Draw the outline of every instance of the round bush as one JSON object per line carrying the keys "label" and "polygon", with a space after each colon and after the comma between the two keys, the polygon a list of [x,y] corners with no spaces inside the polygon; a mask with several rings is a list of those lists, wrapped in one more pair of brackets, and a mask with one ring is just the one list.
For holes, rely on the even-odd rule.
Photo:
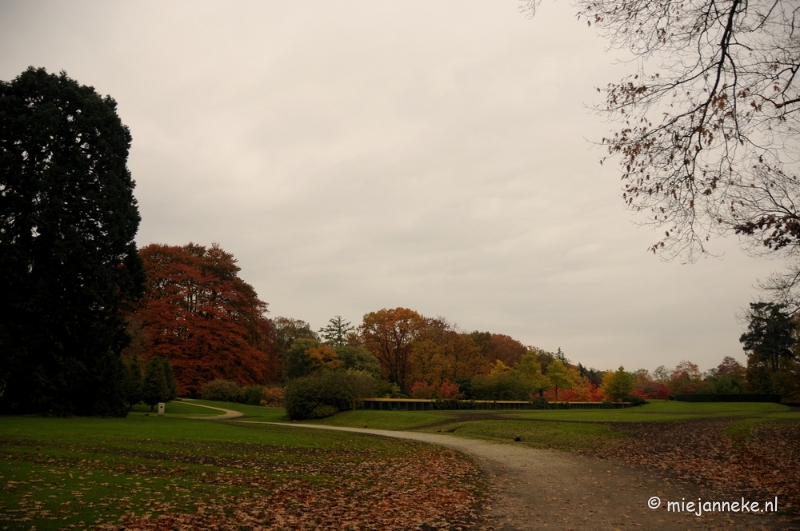
{"label": "round bush", "polygon": [[240,403],[250,405],[261,405],[264,401],[264,388],[260,385],[255,385],[241,388],[237,400]]}
{"label": "round bush", "polygon": [[341,411],[355,409],[370,387],[365,385],[363,379],[370,377],[364,373],[336,372],[331,372],[315,376],[299,378],[289,383],[285,389],[284,404],[288,415],[291,419],[298,420],[327,417]]}
{"label": "round bush", "polygon": [[240,394],[240,389],[236,383],[224,380],[214,380],[204,385],[202,389],[201,395],[203,399],[208,400],[233,402],[237,402]]}
{"label": "round bush", "polygon": [[549,403],[547,399],[548,398],[542,397],[541,396],[532,401],[532,408],[535,409],[549,409],[550,407]]}

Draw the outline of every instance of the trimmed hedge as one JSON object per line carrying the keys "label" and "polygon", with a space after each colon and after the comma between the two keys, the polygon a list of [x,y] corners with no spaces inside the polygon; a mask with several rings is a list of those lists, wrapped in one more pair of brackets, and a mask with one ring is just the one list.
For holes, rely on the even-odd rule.
{"label": "trimmed hedge", "polygon": [[678,394],[674,396],[676,401],[695,402],[762,402],[781,403],[781,395],[777,394]]}

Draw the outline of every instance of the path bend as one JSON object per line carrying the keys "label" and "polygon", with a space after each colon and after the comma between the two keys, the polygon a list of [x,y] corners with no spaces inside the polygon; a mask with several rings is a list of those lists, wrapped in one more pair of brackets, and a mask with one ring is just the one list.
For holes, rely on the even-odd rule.
{"label": "path bend", "polygon": [[[301,428],[333,430],[415,440],[447,447],[474,456],[488,474],[493,487],[484,515],[471,531],[579,530],[583,531],[630,530],[702,530],[749,531],[798,528],[776,514],[713,513],[699,517],[692,514],[667,512],[665,502],[686,500],[721,501],[739,500],[741,492],[716,492],[688,483],[677,483],[650,471],[628,468],[612,462],[555,450],[536,449],[516,444],[506,444],[439,434],[304,424],[249,421],[235,421]],[[655,510],[648,509],[648,499],[656,495],[664,502]]]}

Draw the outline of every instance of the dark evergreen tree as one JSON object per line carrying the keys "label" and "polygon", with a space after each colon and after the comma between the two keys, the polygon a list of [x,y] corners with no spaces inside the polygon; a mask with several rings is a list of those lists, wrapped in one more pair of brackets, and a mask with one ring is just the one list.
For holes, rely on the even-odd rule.
{"label": "dark evergreen tree", "polygon": [[142,373],[141,362],[138,356],[135,355],[124,361],[125,369],[125,384],[124,389],[126,401],[130,408],[142,401],[143,383],[143,377]]}
{"label": "dark evergreen tree", "polygon": [[740,337],[740,341],[743,345],[743,349],[751,354],[757,363],[762,364],[771,372],[779,370],[783,360],[788,360],[794,357],[793,347],[796,341],[796,331],[792,317],[786,310],[785,306],[780,304],[759,302],[750,304],[748,331]]}
{"label": "dark evergreen tree", "polygon": [[329,319],[329,324],[326,326],[320,329],[319,333],[325,343],[335,348],[345,346],[347,343],[347,336],[355,331],[355,327],[352,326],[350,322],[346,321],[340,316],[337,315],[333,318]]}
{"label": "dark evergreen tree", "polygon": [[165,358],[155,357],[150,360],[147,366],[143,382],[142,398],[144,402],[151,406],[151,412],[156,404],[169,401],[171,392],[166,373],[165,366],[168,362],[165,365]]}
{"label": "dark evergreen tree", "polygon": [[140,218],[126,161],[132,137],[117,115],[115,101],[61,74],[49,74],[43,69],[30,68],[11,82],[0,82],[0,294],[0,386],[5,388],[0,400],[0,412],[95,415],[125,415],[124,368],[119,354],[129,341],[121,311],[127,302],[141,295],[144,274],[134,240]]}
{"label": "dark evergreen tree", "polygon": [[176,378],[171,364],[168,358],[160,358],[163,366],[165,381],[168,391],[167,397],[165,401],[171,401],[177,398],[178,394]]}

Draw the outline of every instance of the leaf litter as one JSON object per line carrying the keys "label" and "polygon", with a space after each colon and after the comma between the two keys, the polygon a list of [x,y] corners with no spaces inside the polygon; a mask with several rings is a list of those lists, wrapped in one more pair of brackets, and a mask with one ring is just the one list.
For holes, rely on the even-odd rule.
{"label": "leaf litter", "polygon": [[800,422],[770,422],[755,425],[744,437],[731,436],[729,430],[734,419],[703,419],[657,423],[642,423],[616,424],[614,428],[631,436],[626,441],[597,450],[592,454],[602,458],[616,458],[631,466],[657,470],[676,480],[696,483],[710,487],[722,493],[747,494],[769,501],[776,495],[779,499],[779,509],[800,515]]}
{"label": "leaf litter", "polygon": [[42,452],[30,450],[34,441],[2,440],[0,457],[5,463],[0,470],[0,529],[80,529],[88,527],[103,530],[288,530],[324,529],[449,530],[467,529],[476,519],[485,490],[483,473],[474,461],[452,450],[408,441],[394,441],[391,451],[372,449],[364,443],[350,448],[311,448],[208,441],[159,441],[157,445],[138,444],[84,446],[53,443]]}

